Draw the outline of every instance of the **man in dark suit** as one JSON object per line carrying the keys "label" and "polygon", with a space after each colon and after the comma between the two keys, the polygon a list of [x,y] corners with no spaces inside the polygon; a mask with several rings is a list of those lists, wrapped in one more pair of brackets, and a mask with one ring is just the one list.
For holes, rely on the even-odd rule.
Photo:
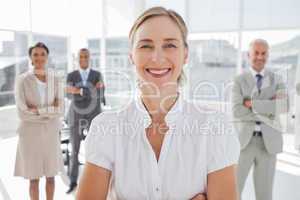
{"label": "man in dark suit", "polygon": [[68,124],[70,128],[71,134],[70,139],[72,147],[71,160],[70,170],[69,174],[70,180],[70,187],[67,193],[71,193],[75,189],[77,185],[79,166],[78,155],[80,148],[80,143],[83,138],[83,131],[88,129],[93,118],[101,112],[101,103],[105,104],[104,89],[104,85],[102,76],[100,72],[94,70],[89,67],[89,62],[90,54],[88,49],[82,48],[79,52],[79,64],[80,68],[68,74],[67,79],[67,96],[71,101],[71,103],[68,114]]}

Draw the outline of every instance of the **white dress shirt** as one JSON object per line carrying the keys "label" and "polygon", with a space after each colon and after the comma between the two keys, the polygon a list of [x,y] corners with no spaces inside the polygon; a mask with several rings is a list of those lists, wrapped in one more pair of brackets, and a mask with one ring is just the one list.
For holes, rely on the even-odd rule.
{"label": "white dress shirt", "polygon": [[[262,77],[262,81],[264,81],[265,68],[264,68],[259,72],[255,71],[251,66],[250,69],[250,70],[253,77],[255,81],[256,84],[257,80],[257,79],[256,75],[260,74]],[[259,124],[255,124],[255,128],[254,126],[255,131],[261,132],[259,131],[261,131],[261,126]]]}
{"label": "white dress shirt", "polygon": [[126,108],[119,112],[105,112],[98,115],[92,122],[85,146],[86,150],[86,161],[111,171],[112,175],[111,194],[113,199],[139,200],[143,199],[156,200],[190,199],[196,194],[205,192],[207,188],[207,175],[212,172],[219,170],[237,163],[240,151],[238,139],[232,131],[233,129],[232,125],[226,122],[226,118],[222,113],[206,114],[205,110],[194,104],[188,102],[179,97],[177,101],[166,116],[165,120],[169,128],[164,138],[158,163],[155,154],[146,136],[145,130],[151,123],[151,119],[142,102],[139,98],[129,104]]}
{"label": "white dress shirt", "polygon": [[83,82],[84,86],[86,86],[88,77],[89,76],[90,68],[89,66],[87,69],[85,69],[79,68],[79,73],[80,71],[81,78]]}
{"label": "white dress shirt", "polygon": [[46,104],[46,91],[47,93],[46,87],[46,83],[41,81],[35,76],[36,81],[37,83],[37,87],[39,92],[40,100],[42,106]]}
{"label": "white dress shirt", "polygon": [[256,76],[258,74],[259,74],[263,77],[264,77],[265,71],[264,67],[260,72],[255,71],[251,66],[250,68],[251,74],[252,74],[255,80],[255,83],[257,79]]}

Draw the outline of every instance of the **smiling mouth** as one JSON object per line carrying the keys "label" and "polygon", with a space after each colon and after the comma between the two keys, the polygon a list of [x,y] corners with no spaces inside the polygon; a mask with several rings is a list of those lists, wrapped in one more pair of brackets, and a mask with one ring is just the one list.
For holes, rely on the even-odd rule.
{"label": "smiling mouth", "polygon": [[152,76],[152,77],[159,78],[166,76],[171,70],[171,68],[157,69],[153,69],[149,68],[145,70],[147,71],[146,72]]}

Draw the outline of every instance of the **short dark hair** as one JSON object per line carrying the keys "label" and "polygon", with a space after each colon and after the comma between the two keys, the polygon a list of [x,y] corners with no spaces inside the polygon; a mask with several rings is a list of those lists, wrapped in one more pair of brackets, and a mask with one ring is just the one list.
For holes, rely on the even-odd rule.
{"label": "short dark hair", "polygon": [[82,52],[88,52],[89,55],[90,53],[89,49],[85,48],[81,48],[79,51],[79,53]]}
{"label": "short dark hair", "polygon": [[30,47],[28,51],[29,56],[31,56],[32,52],[34,48],[41,48],[45,49],[46,53],[47,51],[47,56],[49,54],[49,50],[47,46],[43,43],[41,42],[36,43],[34,46],[32,46]]}

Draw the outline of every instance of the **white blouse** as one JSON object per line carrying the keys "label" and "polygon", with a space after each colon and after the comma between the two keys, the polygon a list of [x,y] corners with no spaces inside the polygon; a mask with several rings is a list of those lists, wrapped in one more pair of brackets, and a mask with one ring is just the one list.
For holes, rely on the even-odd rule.
{"label": "white blouse", "polygon": [[46,101],[46,83],[41,81],[36,77],[35,77],[37,84],[37,86],[39,93],[41,105],[45,105]]}
{"label": "white blouse", "polygon": [[239,156],[240,148],[238,140],[234,133],[232,124],[226,122],[226,115],[219,113],[209,113],[210,111],[188,102],[179,97],[177,101],[165,118],[166,122],[169,127],[169,131],[165,135],[158,162],[157,161],[153,150],[145,134],[145,129],[150,125],[151,120],[141,100],[133,101],[125,110],[118,112],[105,112],[98,115],[92,122],[85,146],[86,150],[86,161],[109,170],[112,172],[112,179],[111,190],[114,195],[113,198],[130,200],[143,199],[155,200],[162,199],[166,200],[177,199],[190,199],[194,196],[199,193],[205,192],[207,187],[207,174],[237,163]]}

